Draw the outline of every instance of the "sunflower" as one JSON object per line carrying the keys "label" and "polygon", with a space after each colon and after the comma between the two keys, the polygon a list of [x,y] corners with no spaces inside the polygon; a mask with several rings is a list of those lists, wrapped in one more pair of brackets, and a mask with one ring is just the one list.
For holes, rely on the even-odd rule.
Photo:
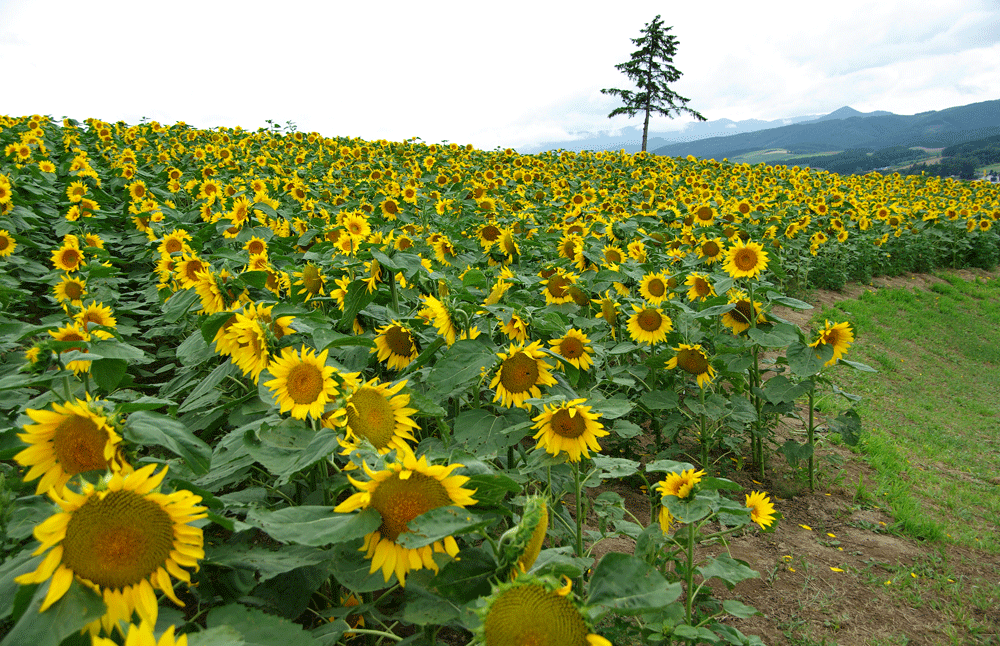
{"label": "sunflower", "polygon": [[754,491],[746,496],[745,506],[751,510],[751,521],[760,525],[760,527],[765,529],[773,523],[775,518],[775,511],[774,506],[767,495],[763,492]]}
{"label": "sunflower", "polygon": [[52,252],[52,262],[55,268],[69,272],[78,270],[84,262],[84,256],[78,247],[66,245],[65,244],[58,249]]}
{"label": "sunflower", "polygon": [[294,419],[304,419],[310,414],[315,420],[321,417],[328,402],[338,395],[339,390],[333,376],[336,371],[332,366],[326,366],[327,351],[325,350],[317,356],[314,351],[303,346],[300,352],[287,347],[282,350],[281,356],[273,359],[267,367],[273,378],[263,384],[273,393],[279,405],[281,413],[289,412]]}
{"label": "sunflower", "polygon": [[560,304],[572,301],[573,297],[568,288],[575,283],[577,278],[575,274],[566,272],[561,267],[553,274],[540,282],[545,287],[543,294],[547,304]]}
{"label": "sunflower", "polygon": [[188,525],[192,521],[206,517],[205,508],[198,505],[202,498],[182,489],[168,495],[157,491],[168,469],[153,475],[154,463],[129,474],[114,473],[100,489],[85,481],[79,494],[66,487],[58,494],[53,488],[47,493],[62,510],[35,527],[33,536],[43,544],[33,554],[48,553],[35,571],[18,577],[14,580],[21,585],[51,581],[39,612],[44,612],[67,592],[74,578],[101,594],[109,611],[89,628],[94,634],[102,627],[107,632],[121,620],[129,622],[136,611],[144,622],[156,623],[158,604],[154,588],[158,588],[179,606],[185,605],[175,595],[171,577],[190,583],[190,573],[183,568],[198,568],[198,561],[204,558],[202,529]]}
{"label": "sunflower", "polygon": [[498,543],[499,553],[499,566],[498,570],[501,574],[508,573],[511,580],[530,569],[539,555],[547,535],[549,516],[545,497],[531,494],[526,500],[520,521],[502,535]]}
{"label": "sunflower", "polygon": [[596,439],[609,434],[598,420],[599,415],[590,412],[592,407],[583,405],[586,400],[581,398],[555,405],[546,404],[542,413],[533,418],[533,429],[538,429],[533,438],[537,440],[537,446],[554,456],[562,452],[566,453],[570,461],[579,462],[581,457],[590,458],[588,449],[596,452],[602,450]]}
{"label": "sunflower", "polygon": [[359,213],[351,213],[343,219],[342,225],[350,236],[357,240],[365,240],[371,232],[371,227],[366,217]]}
{"label": "sunflower", "polygon": [[85,280],[72,277],[68,275],[63,275],[59,282],[55,285],[54,290],[55,298],[61,302],[65,303],[69,303],[76,306],[82,306],[82,299],[87,293]]}
{"label": "sunflower", "polygon": [[717,214],[716,209],[709,204],[700,204],[690,209],[693,216],[693,223],[698,226],[710,226],[713,222]]}
{"label": "sunflower", "polygon": [[606,291],[601,298],[592,300],[592,304],[598,306],[601,311],[596,317],[604,319],[607,324],[611,327],[612,338],[616,338],[616,329],[618,318],[618,310],[619,306],[617,300],[610,295],[610,291]]}
{"label": "sunflower", "polygon": [[363,439],[371,443],[379,453],[387,453],[394,448],[404,452],[409,450],[408,442],[416,442],[412,429],[420,428],[411,417],[418,410],[407,407],[411,396],[397,393],[406,385],[406,379],[392,386],[387,383],[377,384],[377,379],[373,378],[352,390],[345,402],[347,439],[345,446],[348,454]]}
{"label": "sunflower", "polygon": [[500,237],[499,244],[499,248],[505,255],[507,262],[512,262],[515,256],[518,256],[520,252],[515,238],[513,232],[510,228],[504,228]]}
{"label": "sunflower", "polygon": [[672,321],[661,309],[647,306],[641,307],[633,304],[633,313],[628,322],[627,328],[632,340],[638,343],[646,343],[650,345],[665,341],[667,335],[673,328]]}
{"label": "sunflower", "polygon": [[679,368],[696,377],[697,383],[700,388],[705,388],[715,378],[716,374],[703,348],[699,344],[691,345],[681,343],[674,350],[677,354],[667,362],[666,369]]}
{"label": "sunflower", "polygon": [[501,363],[489,386],[497,390],[493,401],[501,401],[502,406],[510,407],[531,408],[524,400],[541,396],[540,386],[551,386],[558,383],[549,370],[553,367],[544,360],[545,354],[540,347],[542,341],[536,341],[525,347],[523,344],[511,344],[506,353],[497,353]]}
{"label": "sunflower", "polygon": [[408,530],[407,523],[430,510],[444,506],[463,507],[477,503],[471,496],[476,492],[462,487],[470,478],[451,473],[464,465],[456,463],[445,466],[428,464],[426,456],[418,458],[406,450],[403,459],[385,464],[386,469],[376,472],[371,470],[366,463],[362,465],[370,480],[364,483],[347,477],[359,491],[335,507],[334,512],[348,513],[358,509],[376,508],[383,520],[378,529],[366,536],[361,549],[371,561],[370,574],[381,568],[386,583],[395,572],[401,586],[405,586],[405,577],[408,572],[425,568],[439,571],[433,557],[434,552],[457,556],[459,549],[454,537],[450,536],[418,548],[407,548],[397,543],[397,538]]}
{"label": "sunflower", "polygon": [[693,301],[697,300],[704,301],[711,297],[716,295],[714,288],[707,275],[696,272],[693,272],[685,278],[685,285],[690,287],[687,293],[687,297],[689,301]]}
{"label": "sunflower", "polygon": [[446,305],[441,301],[435,297],[431,296],[424,297],[424,306],[417,314],[434,325],[438,332],[445,340],[449,346],[453,345],[458,334],[458,330],[453,321],[450,313]]}
{"label": "sunflower", "polygon": [[523,574],[512,582],[500,584],[486,600],[485,605],[478,611],[483,622],[475,634],[475,643],[489,646],[611,646],[611,642],[593,632],[586,608],[581,608],[573,598],[571,583],[563,586],[550,577],[537,577]]}
{"label": "sunflower", "polygon": [[23,479],[26,483],[40,477],[35,493],[41,494],[54,487],[58,492],[76,474],[94,470],[120,470],[126,466],[119,451],[121,439],[94,402],[78,400],[62,404],[54,403],[52,411],[27,409],[26,413],[36,423],[24,425],[24,433],[18,437],[30,446],[14,456],[15,462],[30,469]]}
{"label": "sunflower", "polygon": [[561,338],[549,341],[553,351],[569,363],[581,370],[587,370],[593,365],[592,358],[593,351],[591,347],[589,338],[581,331],[571,327]]}
{"label": "sunflower", "polygon": [[400,212],[400,203],[393,198],[388,197],[383,201],[381,202],[380,207],[383,214],[388,220],[395,220]]}
{"label": "sunflower", "polygon": [[321,269],[310,261],[305,265],[301,271],[294,272],[293,276],[299,278],[294,284],[303,286],[297,293],[301,295],[304,294],[306,302],[313,297],[319,296],[324,294],[325,280],[323,275]]}
{"label": "sunflower", "polygon": [[[148,622],[141,622],[139,626],[130,623],[127,628],[124,645],[129,646],[188,646],[187,635],[183,634],[175,637],[175,626],[171,625],[164,631],[158,640],[154,634],[154,626]],[[117,646],[116,642],[108,638],[98,637],[96,635],[92,637],[91,646]]]}
{"label": "sunflower", "polygon": [[818,349],[821,345],[833,347],[833,357],[824,366],[834,365],[837,361],[843,357],[854,340],[854,335],[849,323],[845,322],[832,324],[827,319],[824,329],[819,331],[817,339],[808,345]]}
{"label": "sunflower", "polygon": [[101,326],[111,328],[117,327],[117,321],[110,307],[103,305],[103,303],[92,302],[79,313],[75,316],[75,320],[82,330],[89,331],[92,326]]}
{"label": "sunflower", "polygon": [[510,339],[522,343],[526,342],[528,335],[528,327],[526,322],[522,319],[520,315],[516,313],[512,313],[509,321],[505,323],[501,326],[501,331]]}
{"label": "sunflower", "polygon": [[259,376],[264,369],[268,368],[271,357],[267,335],[259,320],[254,316],[248,316],[242,313],[236,315],[235,320],[228,328],[226,334],[228,343],[224,343],[222,348],[217,343],[217,348],[221,353],[226,349],[231,356],[231,360],[242,371],[245,376],[249,376],[255,384],[259,383]]}
{"label": "sunflower", "polygon": [[762,271],[766,270],[769,260],[767,252],[763,250],[763,246],[758,243],[750,242],[745,242],[738,238],[735,242],[726,252],[726,261],[724,265],[725,271],[733,278],[749,277],[755,279],[759,277]]}
{"label": "sunflower", "polygon": [[705,470],[700,470],[696,471],[692,468],[678,473],[674,472],[668,473],[665,479],[656,485],[657,490],[661,497],[670,495],[681,499],[685,499],[689,497],[695,485],[699,483],[706,474]]}
{"label": "sunflower", "polygon": [[668,285],[668,279],[661,271],[660,273],[646,274],[640,281],[639,291],[642,298],[655,305],[659,304],[670,297],[670,291]]}
{"label": "sunflower", "polygon": [[697,247],[698,257],[710,265],[721,259],[725,251],[725,246],[722,238],[703,239],[699,242]]}
{"label": "sunflower", "polygon": [[0,258],[10,256],[14,251],[17,246],[16,240],[14,238],[7,230],[0,230]]}
{"label": "sunflower", "polygon": [[722,314],[722,324],[731,329],[734,334],[739,334],[751,327],[751,321],[755,311],[757,324],[765,322],[766,318],[762,311],[762,303],[758,301],[751,303],[746,293],[740,290],[732,290],[729,295],[729,303],[737,305],[734,309]]}
{"label": "sunflower", "polygon": [[401,370],[411,363],[419,354],[419,348],[414,339],[412,331],[394,319],[391,323],[376,330],[377,334],[374,340],[376,347],[370,351],[378,353],[377,360],[387,362],[387,367],[396,370]]}
{"label": "sunflower", "polygon": [[[48,331],[55,341],[76,341],[89,342],[91,339],[91,335],[74,324],[60,328],[54,331]],[[66,364],[66,368],[77,374],[90,371],[91,360],[74,360]],[[82,351],[86,350],[82,347],[72,347],[67,349],[62,350],[63,353],[75,350]]]}
{"label": "sunflower", "polygon": [[184,289],[194,288],[198,282],[198,274],[210,269],[209,265],[201,260],[197,256],[184,254],[180,261],[175,263],[174,275]]}

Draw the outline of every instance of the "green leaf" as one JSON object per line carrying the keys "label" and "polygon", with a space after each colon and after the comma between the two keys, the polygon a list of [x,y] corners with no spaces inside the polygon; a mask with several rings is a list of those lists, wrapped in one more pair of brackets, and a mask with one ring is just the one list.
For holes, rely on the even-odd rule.
{"label": "green leaf", "polygon": [[339,583],[355,593],[371,592],[389,587],[388,582],[392,580],[395,575],[391,574],[388,581],[384,579],[381,569],[370,573],[371,560],[366,558],[363,552],[359,551],[361,540],[357,540],[336,544],[331,551],[333,573]]}
{"label": "green leaf", "polygon": [[349,284],[346,295],[344,298],[344,312],[337,327],[341,332],[345,332],[351,329],[356,315],[374,299],[374,293],[369,293],[365,281],[356,279]]}
{"label": "green leaf", "polygon": [[680,596],[683,586],[678,582],[670,582],[656,569],[641,559],[629,554],[614,552],[606,553],[594,570],[588,588],[587,604],[601,607],[604,611],[613,610],[618,614],[637,615],[656,610],[670,604]]}
{"label": "green leaf", "polygon": [[760,328],[749,328],[748,333],[749,337],[756,343],[761,346],[774,348],[785,347],[799,340],[799,333],[797,328],[790,324],[778,323],[770,331],[766,331]]}
{"label": "green leaf", "polygon": [[160,446],[183,458],[192,472],[199,476],[208,473],[211,462],[212,450],[208,445],[185,427],[180,421],[162,414],[146,411],[136,411],[128,416],[125,424],[124,435],[129,441],[144,445],[153,445]]}
{"label": "green leaf", "polygon": [[146,356],[142,350],[131,345],[114,339],[102,340],[98,339],[90,342],[89,347],[89,352],[98,355],[103,358],[110,359],[118,359],[135,362],[139,362],[144,360]]}
{"label": "green leaf", "polygon": [[[0,568],[0,600],[6,600],[13,599],[20,586],[13,581],[18,576],[34,571],[42,559],[33,557],[28,549],[10,558]],[[0,621],[11,615],[12,605],[7,602],[0,604]]]}
{"label": "green leaf", "polygon": [[807,394],[808,394],[812,382],[808,381],[797,383],[793,383],[786,377],[782,375],[777,375],[767,380],[764,384],[762,390],[765,396],[771,403],[776,404],[787,402],[793,402]]}
{"label": "green leaf", "polygon": [[239,543],[221,545],[211,548],[206,554],[206,558],[215,565],[223,565],[235,568],[250,568],[259,573],[259,581],[263,582],[274,577],[298,568],[321,564],[330,559],[330,552],[315,547],[295,544],[283,546],[276,550],[270,550],[263,547]]}
{"label": "green leaf", "polygon": [[[179,414],[209,406],[221,397],[221,393],[214,390],[226,377],[238,371],[237,366],[230,361],[225,361],[218,366],[205,378],[200,381],[197,386],[187,397],[178,409]],[[261,379],[261,384],[265,381]]]}
{"label": "green leaf", "polygon": [[778,294],[775,292],[768,292],[767,297],[770,302],[779,304],[793,309],[802,310],[813,309],[812,305],[801,300]]}
{"label": "green leaf", "polygon": [[266,285],[268,277],[268,273],[264,271],[248,271],[240,274],[239,279],[249,286],[259,289],[264,289]]}
{"label": "green leaf", "polygon": [[641,463],[632,460],[621,458],[612,458],[599,455],[593,457],[594,466],[600,469],[599,478],[602,479],[621,478],[630,476],[638,472]]}
{"label": "green leaf", "polygon": [[105,358],[92,362],[90,372],[99,387],[109,393],[115,390],[115,389],[125,376],[128,364],[124,359]]}
{"label": "green leaf", "polygon": [[836,418],[830,422],[829,428],[831,432],[836,432],[840,434],[844,442],[854,447],[860,441],[861,431],[861,419],[857,412],[852,409],[843,412]]}
{"label": "green leaf", "polygon": [[621,399],[616,398],[593,401],[586,402],[592,406],[592,412],[599,414],[606,419],[616,419],[624,416],[630,412],[635,405],[627,399]]}
{"label": "green leaf", "polygon": [[58,646],[66,638],[77,633],[88,624],[100,618],[108,610],[101,596],[74,579],[66,593],[43,613],[38,612],[52,582],[51,578],[48,585],[39,585],[26,610],[1,643],[0,646]]}
{"label": "green leaf", "polygon": [[238,632],[247,646],[273,646],[278,643],[284,646],[321,646],[301,625],[266,613],[260,610],[248,608],[237,603],[212,609],[208,614],[206,622],[209,628],[228,627]]}
{"label": "green leaf", "polygon": [[457,558],[446,563],[435,578],[433,584],[439,593],[457,603],[464,604],[477,598],[488,596],[491,590],[490,579],[496,574],[497,564],[492,555],[477,547],[462,549]]}
{"label": "green leaf", "polygon": [[795,468],[800,460],[806,460],[813,455],[814,449],[813,445],[808,443],[800,444],[793,439],[787,439],[779,450],[785,457],[791,467]]}
{"label": "green leaf", "polygon": [[217,626],[207,630],[191,633],[187,633],[188,641],[188,646],[247,646],[247,642],[243,640],[241,635],[235,628],[228,626]]}
{"label": "green leaf", "polygon": [[402,611],[404,621],[418,625],[443,626],[451,623],[458,619],[460,610],[447,599],[432,594],[418,586],[407,586],[405,596],[405,604]]}
{"label": "green leaf", "polygon": [[640,397],[640,402],[650,410],[667,410],[677,408],[679,403],[678,394],[674,391],[657,390],[648,392]]}
{"label": "green leaf", "polygon": [[672,495],[662,496],[662,501],[676,521],[681,523],[688,524],[694,523],[703,519],[712,513],[712,506],[711,501],[701,496],[697,496],[689,500],[682,500]]}
{"label": "green leaf", "polygon": [[361,537],[376,530],[381,524],[381,517],[373,507],[356,514],[336,513],[331,506],[300,506],[281,509],[273,512],[260,509],[252,509],[247,515],[245,522],[264,531],[276,540],[284,542],[315,547],[342,542]]}
{"label": "green leaf", "polygon": [[263,600],[269,604],[269,609],[283,617],[293,620],[300,616],[307,608],[315,592],[330,579],[330,569],[328,560],[322,565],[304,566],[280,574],[257,585],[251,594],[254,598]]}
{"label": "green leaf", "polygon": [[218,331],[231,319],[235,317],[235,313],[227,311],[207,316],[201,324],[200,331],[203,339],[207,346],[213,342]]}
{"label": "green leaf", "polygon": [[789,345],[786,351],[789,367],[794,374],[801,377],[808,377],[819,373],[825,363],[831,359],[833,354],[833,347],[824,344],[819,348],[813,348],[798,341]]}
{"label": "green leaf", "polygon": [[729,614],[738,618],[747,618],[761,614],[756,608],[745,604],[737,600],[731,599],[723,601],[723,609]]}
{"label": "green leaf", "polygon": [[456,341],[436,363],[427,378],[427,385],[440,393],[445,399],[461,392],[479,380],[482,369],[491,367],[497,360],[497,355],[481,341],[467,339]]}
{"label": "green leaf", "polygon": [[622,419],[615,420],[615,422],[611,430],[621,438],[628,439],[636,437],[642,434],[643,432],[642,428],[636,424]]}
{"label": "green leaf", "polygon": [[839,363],[842,363],[857,370],[864,372],[876,373],[877,370],[866,364],[845,359],[841,358]]}
{"label": "green leaf", "polygon": [[482,271],[476,269],[472,269],[465,272],[462,278],[462,284],[466,287],[485,287],[490,285]]}
{"label": "green leaf", "polygon": [[413,549],[429,545],[446,537],[468,533],[478,528],[486,526],[491,520],[484,520],[472,512],[463,508],[455,506],[442,506],[430,510],[416,517],[407,524],[408,532],[403,532],[397,537],[396,542],[406,548]]}
{"label": "green leaf", "polygon": [[713,577],[721,579],[730,590],[738,583],[744,580],[752,578],[759,578],[760,574],[748,566],[745,562],[735,559],[724,553],[711,559],[703,566],[696,569],[706,580]]}
{"label": "green leaf", "polygon": [[468,451],[474,455],[483,456],[493,455],[520,441],[529,434],[531,423],[526,414],[519,410],[506,411],[501,415],[496,415],[485,409],[472,408],[461,412],[454,422],[454,440],[465,446]]}
{"label": "green leaf", "polygon": [[166,322],[170,323],[174,323],[184,316],[194,303],[199,300],[199,296],[194,289],[188,289],[178,293],[174,293],[164,305],[163,312],[163,317]]}
{"label": "green leaf", "polygon": [[743,488],[737,483],[727,479],[708,476],[703,478],[699,483],[700,490],[715,490],[739,491]]}

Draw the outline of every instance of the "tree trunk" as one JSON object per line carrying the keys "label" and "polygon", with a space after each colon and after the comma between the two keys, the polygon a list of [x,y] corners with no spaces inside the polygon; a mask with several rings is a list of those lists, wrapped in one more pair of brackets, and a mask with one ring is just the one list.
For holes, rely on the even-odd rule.
{"label": "tree trunk", "polygon": [[650,116],[650,105],[647,103],[645,111],[645,116],[642,139],[642,146],[641,150],[645,152],[647,148],[647,144],[648,132]]}

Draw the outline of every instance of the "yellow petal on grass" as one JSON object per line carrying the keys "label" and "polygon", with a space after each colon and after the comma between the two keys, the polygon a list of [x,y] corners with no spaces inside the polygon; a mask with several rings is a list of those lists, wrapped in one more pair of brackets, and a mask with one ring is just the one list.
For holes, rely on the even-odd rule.
{"label": "yellow petal on grass", "polygon": [[844,570],[840,568],[836,567],[830,567],[831,570],[835,572],[844,572]]}
{"label": "yellow petal on grass", "polygon": [[800,527],[806,530],[811,531],[812,531],[812,528],[810,526],[803,524],[799,524]]}

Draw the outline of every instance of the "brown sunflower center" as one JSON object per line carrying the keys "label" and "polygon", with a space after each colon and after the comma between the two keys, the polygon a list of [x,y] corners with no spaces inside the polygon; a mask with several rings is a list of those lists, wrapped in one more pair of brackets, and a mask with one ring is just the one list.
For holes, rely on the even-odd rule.
{"label": "brown sunflower center", "polygon": [[571,282],[563,276],[557,275],[549,279],[547,286],[547,290],[552,297],[557,298],[561,298],[565,296],[567,287]]}
{"label": "brown sunflower center", "polygon": [[573,337],[566,337],[559,343],[559,353],[564,357],[568,359],[574,359],[578,358],[584,354],[584,346],[580,339]]}
{"label": "brown sunflower center", "polygon": [[256,255],[262,254],[266,249],[265,243],[261,240],[251,240],[247,246],[247,250],[249,254]]}
{"label": "brown sunflower center", "polygon": [[[72,300],[79,300],[83,294],[83,289],[79,282],[71,281],[65,284],[64,289],[66,296]],[[5,240],[0,236],[0,249],[4,248]]]}
{"label": "brown sunflower center", "polygon": [[537,385],[539,374],[538,362],[522,351],[512,355],[503,361],[500,370],[500,383],[509,393],[520,393],[525,392]]}
{"label": "brown sunflower center", "polygon": [[6,250],[10,245],[10,240],[6,236],[0,235],[0,251]]}
{"label": "brown sunflower center", "polygon": [[286,378],[286,387],[289,397],[297,404],[311,404],[315,402],[323,390],[323,377],[322,370],[317,366],[307,363],[299,363],[290,369]]}
{"label": "brown sunflower center", "polygon": [[346,406],[348,425],[355,434],[369,440],[376,449],[386,448],[395,434],[396,426],[394,412],[391,404],[380,390],[369,387],[362,387],[352,394],[349,402]]}
{"label": "brown sunflower center", "polygon": [[501,233],[499,228],[491,224],[487,225],[481,229],[480,234],[484,240],[491,242],[496,241]]}
{"label": "brown sunflower center", "polygon": [[97,425],[92,418],[75,415],[67,416],[56,428],[53,439],[53,452],[63,471],[70,475],[108,467],[104,455],[104,450],[109,438],[108,432]]}
{"label": "brown sunflower center", "polygon": [[733,262],[739,271],[751,271],[757,267],[758,263],[758,257],[757,253],[753,248],[745,247],[736,251],[733,258]]}
{"label": "brown sunflower center", "polygon": [[622,257],[620,253],[616,250],[609,250],[605,252],[605,260],[610,263],[618,263],[622,262]]}
{"label": "brown sunflower center", "polygon": [[579,612],[569,599],[538,585],[520,585],[506,590],[492,602],[484,622],[485,643],[489,646],[586,646],[588,629]]}
{"label": "brown sunflower center", "polygon": [[302,272],[302,285],[310,294],[319,294],[322,288],[322,279],[318,268],[316,267],[307,265]]}
{"label": "brown sunflower center", "polygon": [[737,302],[736,307],[732,312],[732,316],[739,322],[743,324],[749,324],[752,316],[752,306],[749,300],[741,300]]}
{"label": "brown sunflower center", "polygon": [[92,498],[70,515],[62,545],[64,550],[62,562],[79,576],[107,589],[119,589],[137,584],[149,577],[169,560],[174,538],[172,521],[168,513],[158,504],[132,491],[111,491],[104,499]]}
{"label": "brown sunflower center", "polygon": [[713,219],[714,215],[711,207],[706,206],[702,206],[697,209],[696,214],[698,219],[702,221],[710,221]]}
{"label": "brown sunflower center", "polygon": [[409,357],[412,353],[414,348],[411,335],[408,331],[399,326],[392,326],[386,331],[385,336],[386,344],[392,353],[398,356]]}
{"label": "brown sunflower center", "polygon": [[571,416],[571,411],[565,408],[561,408],[553,414],[550,424],[553,431],[560,436],[573,439],[582,436],[586,430],[586,420],[580,411],[575,411]]}
{"label": "brown sunflower center", "polygon": [[654,278],[647,283],[647,290],[652,296],[657,297],[663,296],[666,290],[666,286],[662,280],[658,278]]}
{"label": "brown sunflower center", "polygon": [[662,317],[660,313],[652,309],[645,309],[638,314],[636,321],[639,327],[644,331],[651,332],[659,330],[662,322]]}
{"label": "brown sunflower center", "polygon": [[187,279],[193,282],[197,280],[197,273],[204,271],[204,264],[199,260],[189,260],[184,265],[184,274]]}
{"label": "brown sunflower center", "polygon": [[694,290],[699,297],[707,296],[710,292],[710,287],[708,283],[705,279],[697,276],[694,280],[693,285]]}
{"label": "brown sunflower center", "polygon": [[388,200],[383,204],[383,208],[385,212],[390,214],[394,214],[398,213],[398,206],[393,200]]}
{"label": "brown sunflower center", "polygon": [[407,524],[416,517],[432,509],[453,504],[448,492],[437,478],[412,471],[406,480],[400,478],[399,474],[395,474],[380,483],[371,494],[371,504],[381,515],[382,523],[378,530],[381,536],[388,540],[395,541],[400,534],[408,531]]}
{"label": "brown sunflower center", "polygon": [[708,361],[704,354],[698,350],[685,348],[679,351],[677,357],[677,365],[687,372],[693,375],[700,375],[706,373],[709,366]]}
{"label": "brown sunflower center", "polygon": [[70,248],[64,250],[61,256],[63,264],[67,266],[74,267],[79,263],[80,255],[77,250]]}
{"label": "brown sunflower center", "polygon": [[718,255],[721,250],[719,246],[715,241],[709,241],[704,243],[702,247],[702,252],[704,256],[710,257],[714,257]]}

